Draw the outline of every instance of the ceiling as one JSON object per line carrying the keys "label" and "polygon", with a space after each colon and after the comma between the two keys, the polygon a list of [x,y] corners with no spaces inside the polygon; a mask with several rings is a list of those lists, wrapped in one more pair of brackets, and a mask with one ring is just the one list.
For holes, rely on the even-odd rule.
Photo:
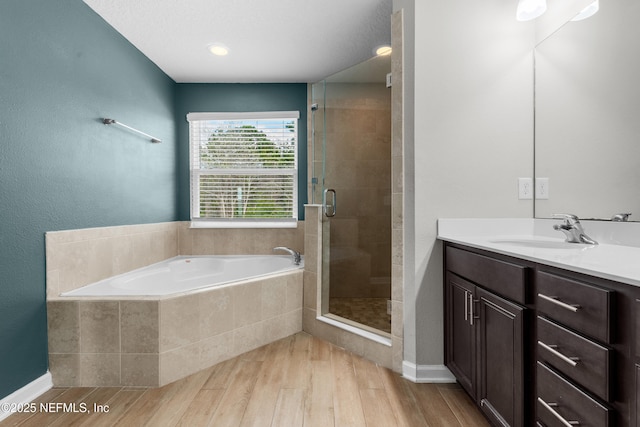
{"label": "ceiling", "polygon": [[[372,57],[377,46],[390,43],[390,18],[392,11],[392,0],[144,0],[83,0],[88,5],[176,82],[221,83],[314,82]],[[230,51],[227,56],[213,56],[207,47],[214,43],[224,44]]]}

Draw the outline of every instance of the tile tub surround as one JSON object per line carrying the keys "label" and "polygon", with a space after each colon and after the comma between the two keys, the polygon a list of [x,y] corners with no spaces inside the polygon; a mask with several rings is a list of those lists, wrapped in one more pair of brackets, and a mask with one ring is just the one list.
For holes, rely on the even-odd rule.
{"label": "tile tub surround", "polygon": [[303,272],[302,270],[161,299],[138,299],[60,298],[47,301],[50,369],[55,386],[162,386],[228,359],[302,330],[302,292]]}
{"label": "tile tub surround", "polygon": [[191,229],[188,221],[119,226],[47,232],[45,240],[46,244],[46,286],[48,299],[57,298],[60,293],[67,292],[98,281],[180,255],[188,255],[273,254],[273,247],[285,246],[300,250],[304,247],[304,222],[299,222],[297,228],[287,229]]}
{"label": "tile tub surround", "polygon": [[46,281],[47,299],[56,298],[60,293],[70,291],[94,282],[152,264],[179,255],[178,222],[163,223],[94,228],[49,232],[45,233],[46,257]]}
{"label": "tile tub surround", "polygon": [[[131,385],[158,386],[250,349],[301,330],[302,308],[302,271],[294,272],[294,277],[275,276],[267,279],[243,283],[239,289],[229,287],[212,289],[194,294],[161,299],[85,298],[61,298],[59,294],[179,255],[273,254],[273,247],[286,246],[299,250],[304,247],[304,221],[293,229],[191,229],[186,221],[46,232],[47,301],[49,346],[49,362],[55,385]],[[254,290],[243,296],[241,291],[249,288]],[[183,313],[178,310],[188,307]]]}

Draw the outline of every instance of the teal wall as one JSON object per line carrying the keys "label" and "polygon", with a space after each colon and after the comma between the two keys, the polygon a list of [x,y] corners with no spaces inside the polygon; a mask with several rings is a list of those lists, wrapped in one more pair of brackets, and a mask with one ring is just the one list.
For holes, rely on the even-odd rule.
{"label": "teal wall", "polygon": [[232,112],[255,111],[300,111],[300,115],[298,131],[299,145],[298,159],[299,167],[298,187],[299,219],[304,219],[304,210],[303,206],[307,201],[307,84],[277,84],[178,84],[176,91],[176,119],[179,145],[178,152],[179,174],[179,216],[181,220],[190,220],[189,191],[190,180],[189,171],[189,131],[186,115],[191,112]]}
{"label": "teal wall", "polygon": [[[47,365],[44,232],[54,230],[177,220],[176,133],[174,115],[175,83],[80,0],[1,0],[0,8],[0,399],[46,373]],[[152,144],[145,139],[115,126],[104,126],[101,117],[110,117],[160,138],[164,143]]]}
{"label": "teal wall", "polygon": [[[246,111],[297,110],[301,112],[299,136],[301,142],[299,203],[306,203],[306,84],[176,84],[80,0],[0,0],[0,400],[47,372],[44,233],[48,231],[189,219],[189,178],[187,113],[199,111]],[[144,138],[119,127],[102,125],[102,117],[112,118],[164,140],[161,144],[152,144]]]}

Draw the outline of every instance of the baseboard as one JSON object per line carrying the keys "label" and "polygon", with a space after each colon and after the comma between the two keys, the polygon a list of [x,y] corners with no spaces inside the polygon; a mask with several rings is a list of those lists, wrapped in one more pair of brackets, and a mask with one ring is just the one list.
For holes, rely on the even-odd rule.
{"label": "baseboard", "polygon": [[452,373],[443,365],[417,365],[411,362],[403,361],[403,377],[415,383],[455,383],[456,380]]}
{"label": "baseboard", "polygon": [[20,407],[32,401],[53,387],[52,376],[48,370],[45,374],[6,397],[0,400],[0,421],[6,418],[16,411]]}

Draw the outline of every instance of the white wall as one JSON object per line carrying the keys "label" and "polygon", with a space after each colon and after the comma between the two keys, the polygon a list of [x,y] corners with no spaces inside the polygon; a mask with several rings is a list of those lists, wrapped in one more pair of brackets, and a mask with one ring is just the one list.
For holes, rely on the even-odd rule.
{"label": "white wall", "polygon": [[534,39],[534,24],[515,21],[516,2],[451,0],[445,2],[434,0],[394,0],[394,10],[405,8],[405,187],[405,263],[404,312],[405,362],[430,366],[443,364],[443,313],[442,246],[436,241],[438,217],[532,217],[533,203],[517,199],[517,177],[533,175],[533,77],[532,50]]}

